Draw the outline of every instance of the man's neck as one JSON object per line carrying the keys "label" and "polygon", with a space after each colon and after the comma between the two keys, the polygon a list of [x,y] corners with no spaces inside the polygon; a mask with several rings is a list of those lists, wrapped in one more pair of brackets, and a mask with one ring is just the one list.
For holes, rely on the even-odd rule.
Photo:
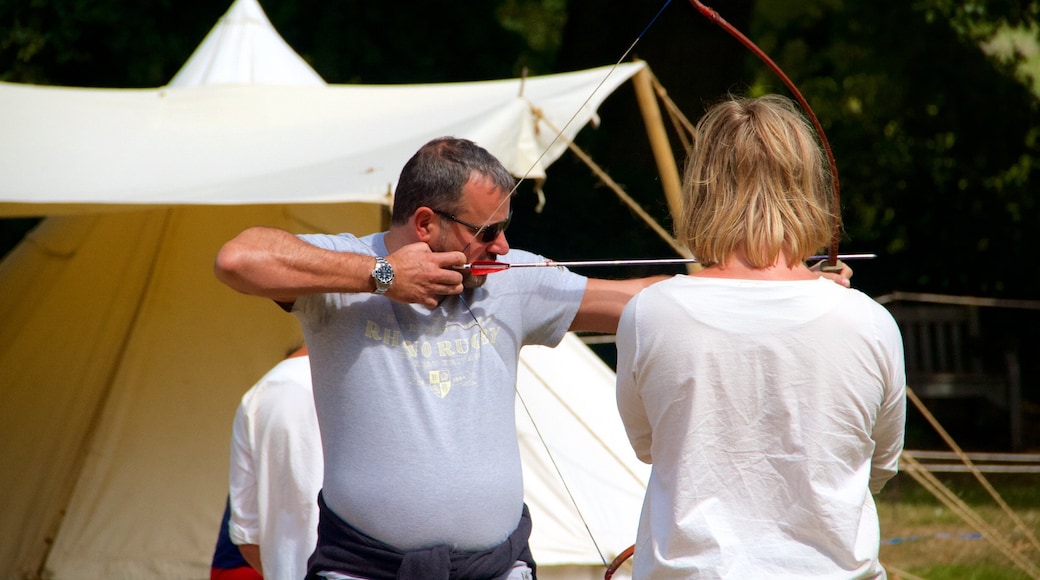
{"label": "man's neck", "polygon": [[416,239],[411,239],[408,233],[408,228],[391,226],[389,230],[384,233],[383,241],[388,253],[392,253],[404,246],[417,241]]}

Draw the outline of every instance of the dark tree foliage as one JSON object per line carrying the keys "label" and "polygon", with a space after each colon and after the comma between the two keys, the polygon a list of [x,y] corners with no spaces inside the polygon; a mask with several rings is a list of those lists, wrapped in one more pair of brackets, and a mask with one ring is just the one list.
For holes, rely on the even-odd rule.
{"label": "dark tree foliage", "polygon": [[0,3],[0,81],[76,86],[133,88],[154,87],[166,84],[226,9],[222,3],[202,0],[142,0],[133,2],[112,0],[5,0]]}
{"label": "dark tree foliage", "polygon": [[[260,3],[277,30],[328,82],[403,83],[478,80],[511,76],[525,44],[519,34],[502,28],[496,16],[502,1],[471,2],[464,7],[409,0],[388,3],[353,0],[322,2],[313,0],[265,0]],[[154,87],[166,84],[232,3],[207,0],[7,0],[0,3],[0,79],[8,81],[95,87]]]}
{"label": "dark tree foliage", "polygon": [[486,1],[457,4],[411,1],[399,2],[288,0],[269,0],[263,4],[273,23],[290,45],[305,58],[328,82],[376,84],[469,81],[511,77],[517,72],[515,65],[524,48],[523,40],[517,33],[503,29],[496,16],[502,1]]}
{"label": "dark tree foliage", "polygon": [[[830,2],[798,7],[780,0],[761,0],[755,29],[763,44],[798,83],[825,126],[838,162],[848,248],[881,253],[881,259],[864,268],[863,283],[875,293],[896,290],[1036,299],[1040,284],[1037,269],[1024,267],[1026,252],[1040,241],[1040,212],[1034,191],[1040,186],[1037,97],[1023,83],[1016,81],[1009,65],[1001,65],[985,55],[969,31],[982,16],[964,12],[967,5],[1015,25],[1035,16],[1035,3],[1011,2],[962,3],[946,8],[943,2]],[[764,90],[776,90],[775,81],[759,74]]]}

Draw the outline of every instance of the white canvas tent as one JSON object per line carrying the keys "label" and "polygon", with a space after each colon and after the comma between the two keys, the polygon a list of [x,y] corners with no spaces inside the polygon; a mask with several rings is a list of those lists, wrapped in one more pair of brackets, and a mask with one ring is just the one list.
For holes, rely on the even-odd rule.
{"label": "white canvas tent", "polygon": [[[566,140],[556,138],[558,129],[571,138],[594,117],[600,102],[645,65],[633,63],[550,76],[481,82],[385,86],[270,84],[281,72],[260,73],[256,59],[246,59],[240,75],[234,75],[222,56],[250,53],[238,45],[213,47],[211,41],[244,42],[265,45],[281,41],[254,0],[239,0],[174,80],[204,83],[143,90],[95,90],[0,83],[0,121],[4,122],[0,150],[0,216],[54,214],[64,211],[71,203],[78,214],[91,205],[109,209],[140,205],[312,203],[354,201],[385,203],[404,160],[429,139],[444,135],[468,136],[490,150],[517,176],[544,178],[545,168],[566,150]],[[271,66],[286,66],[288,83],[308,76],[294,71],[307,65],[297,58],[271,59]],[[269,35],[230,34],[219,30],[223,26],[256,27],[265,23]],[[196,70],[210,71],[213,77],[185,73]],[[266,56],[272,48],[254,50]]]}
{"label": "white canvas tent", "polygon": [[[247,226],[261,224],[297,231],[350,231],[362,234],[382,229],[388,193],[404,160],[423,142],[442,133],[474,138],[500,157],[515,173],[537,175],[562,152],[562,145],[549,146],[553,132],[531,112],[534,106],[571,136],[592,117],[598,104],[640,66],[621,66],[586,104],[606,69],[521,80],[405,87],[299,86],[304,62],[281,41],[254,0],[238,0],[175,79],[197,84],[152,90],[106,90],[0,85],[0,216],[50,215],[0,265],[0,495],[0,577],[107,578],[205,578],[225,494],[230,424],[239,396],[300,337],[295,320],[266,301],[239,296],[213,279],[211,264],[219,245]],[[575,337],[559,348],[524,351],[519,388],[598,543],[608,558],[632,542],[647,469],[632,457],[613,407],[613,374]],[[528,497],[535,519],[534,548],[547,578],[553,567],[586,578],[599,558],[525,413],[518,411]]]}

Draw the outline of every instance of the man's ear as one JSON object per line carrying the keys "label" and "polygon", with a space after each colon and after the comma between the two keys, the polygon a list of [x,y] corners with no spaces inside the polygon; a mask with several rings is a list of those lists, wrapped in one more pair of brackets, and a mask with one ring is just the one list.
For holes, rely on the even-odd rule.
{"label": "man's ear", "polygon": [[415,230],[415,234],[420,241],[427,243],[436,236],[436,230],[439,226],[438,216],[429,208],[424,206],[417,209],[412,217],[412,224]]}

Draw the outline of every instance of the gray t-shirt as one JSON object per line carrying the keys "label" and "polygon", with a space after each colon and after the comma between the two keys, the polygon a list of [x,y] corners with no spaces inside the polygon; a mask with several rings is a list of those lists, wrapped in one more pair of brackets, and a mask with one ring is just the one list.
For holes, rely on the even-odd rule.
{"label": "gray t-shirt", "polygon": [[[524,495],[515,419],[515,385],[520,347],[529,344],[556,346],[568,329],[580,305],[587,279],[569,271],[551,268],[523,268],[489,275],[484,286],[463,295],[447,297],[436,309],[399,303],[375,294],[321,294],[299,297],[293,311],[301,322],[311,357],[315,400],[324,451],[323,499],[336,514],[364,533],[405,551],[444,544],[460,550],[483,550],[502,542],[518,524]],[[373,255],[387,255],[382,233],[362,238],[341,234],[300,236],[305,241],[326,249]],[[500,259],[519,262],[545,259],[514,249]]]}

